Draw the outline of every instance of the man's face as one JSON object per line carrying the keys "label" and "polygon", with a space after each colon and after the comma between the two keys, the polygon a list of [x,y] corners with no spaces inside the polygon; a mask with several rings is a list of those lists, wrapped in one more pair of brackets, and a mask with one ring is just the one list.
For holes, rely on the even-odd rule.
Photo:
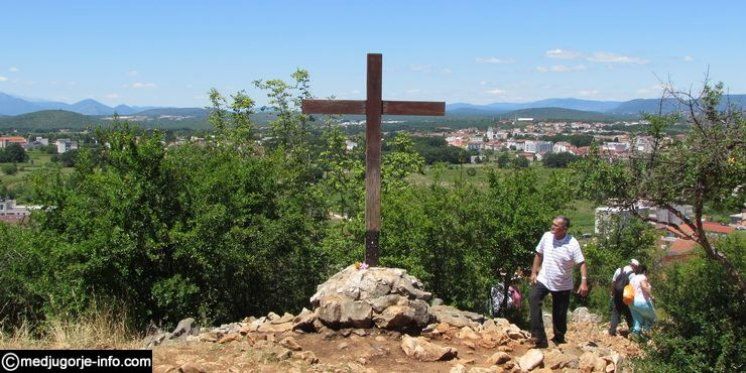
{"label": "man's face", "polygon": [[565,226],[564,221],[561,219],[554,219],[552,223],[551,230],[552,234],[557,238],[561,238],[565,236],[567,229]]}

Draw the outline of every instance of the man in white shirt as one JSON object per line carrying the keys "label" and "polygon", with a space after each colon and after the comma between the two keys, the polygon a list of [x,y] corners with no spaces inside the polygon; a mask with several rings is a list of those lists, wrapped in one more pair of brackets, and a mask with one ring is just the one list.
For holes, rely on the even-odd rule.
{"label": "man in white shirt", "polygon": [[557,216],[552,223],[551,231],[544,234],[536,248],[531,275],[532,290],[529,298],[531,319],[531,332],[536,347],[543,348],[548,346],[542,315],[542,304],[544,297],[551,293],[552,297],[553,342],[557,344],[564,343],[564,337],[567,330],[567,313],[569,305],[570,293],[574,287],[573,280],[573,269],[575,265],[580,265],[582,281],[577,293],[583,297],[587,295],[588,289],[586,280],[587,270],[583,254],[578,241],[567,233],[570,226],[570,220],[563,216]]}

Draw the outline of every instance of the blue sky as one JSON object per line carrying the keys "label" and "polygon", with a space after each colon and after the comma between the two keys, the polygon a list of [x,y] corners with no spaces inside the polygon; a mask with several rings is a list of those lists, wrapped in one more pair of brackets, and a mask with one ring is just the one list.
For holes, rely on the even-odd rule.
{"label": "blue sky", "polygon": [[746,76],[741,68],[746,60],[744,15],[746,2],[696,1],[547,1],[197,1],[24,1],[0,1],[0,92],[22,96],[72,102],[91,97],[107,104],[206,106],[206,93],[212,86],[227,94],[243,88],[263,102],[251,85],[254,79],[287,78],[298,67],[310,70],[314,95],[319,97],[364,98],[365,86],[365,53],[382,52],[384,63],[383,99],[432,100],[479,103],[532,101],[537,99],[567,97],[614,100],[658,97],[661,83],[671,81],[682,89],[700,84],[709,68],[710,79],[724,81],[733,93],[746,93]]}

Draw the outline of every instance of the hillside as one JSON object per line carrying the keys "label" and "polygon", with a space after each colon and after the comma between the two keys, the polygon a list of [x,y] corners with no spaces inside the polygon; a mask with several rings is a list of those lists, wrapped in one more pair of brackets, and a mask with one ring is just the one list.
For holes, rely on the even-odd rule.
{"label": "hillside", "polygon": [[16,116],[0,117],[0,129],[40,130],[69,129],[83,129],[100,124],[100,119],[72,112],[61,110],[45,110]]}
{"label": "hillside", "polygon": [[208,116],[209,112],[207,109],[199,108],[154,108],[130,114],[136,115],[153,116],[185,116],[200,117],[204,117]]}
{"label": "hillside", "polygon": [[536,108],[517,110],[501,114],[504,117],[528,117],[540,120],[576,120],[599,121],[605,121],[619,119],[615,116],[603,113],[568,109],[553,107],[547,108]]}

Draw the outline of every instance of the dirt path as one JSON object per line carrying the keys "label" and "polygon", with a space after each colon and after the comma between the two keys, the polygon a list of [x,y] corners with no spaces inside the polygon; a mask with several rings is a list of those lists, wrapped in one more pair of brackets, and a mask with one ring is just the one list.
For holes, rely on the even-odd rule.
{"label": "dirt path", "polygon": [[[426,372],[449,372],[460,363],[467,371],[493,367],[489,371],[520,371],[515,361],[531,348],[527,340],[513,340],[496,348],[485,348],[469,340],[456,338],[447,334],[432,337],[430,341],[440,346],[455,347],[458,351],[458,358],[448,361],[422,362],[405,355],[401,347],[401,338],[400,334],[373,329],[364,330],[301,334],[293,332],[267,334],[251,333],[236,340],[223,343],[197,341],[159,346],[154,349],[155,372],[195,372]],[[638,345],[624,338],[604,335],[602,325],[570,323],[566,338],[568,343],[558,346],[551,344],[543,353],[555,350],[578,358],[590,349],[601,351],[613,351],[627,357],[639,354]],[[512,357],[511,363],[498,367],[485,361],[499,349],[505,351]],[[292,337],[300,349],[294,352],[285,347],[289,344],[281,342],[287,337]],[[553,371],[579,371],[583,363],[582,359],[579,366],[561,368]]]}

